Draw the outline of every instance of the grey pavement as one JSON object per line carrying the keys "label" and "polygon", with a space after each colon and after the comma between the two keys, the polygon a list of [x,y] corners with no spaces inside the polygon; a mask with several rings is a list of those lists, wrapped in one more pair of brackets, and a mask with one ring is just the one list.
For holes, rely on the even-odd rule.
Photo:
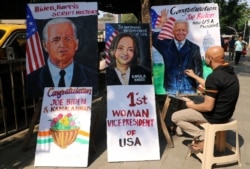
{"label": "grey pavement", "polygon": [[[161,169],[201,169],[201,162],[193,156],[189,158],[185,158],[188,152],[187,143],[191,142],[191,138],[187,137],[181,137],[173,136],[174,148],[167,147],[167,144],[161,130],[159,130],[160,144],[160,152],[161,156],[160,160],[152,161],[119,162],[113,162],[111,163],[107,162],[106,130],[105,129],[105,115],[98,111],[104,111],[97,107],[102,103],[97,99],[95,113],[92,115],[96,116],[99,112],[99,120],[94,122],[95,130],[89,154],[89,165],[85,168],[92,169]],[[246,169],[250,168],[250,145],[249,141],[250,137],[250,132],[248,131],[250,127],[250,89],[250,57],[248,53],[247,57],[242,57],[238,65],[234,67],[238,75],[240,83],[240,95],[235,112],[233,117],[238,120],[238,125],[240,141],[240,145],[242,169]],[[2,140],[0,140],[0,169],[10,169],[14,168],[19,169],[31,169],[35,168],[40,169],[61,169],[58,167],[34,167],[34,163],[36,142],[36,138],[38,126],[36,126],[27,150],[23,152],[22,147],[23,143],[26,137],[27,130],[26,130],[15,135]],[[217,166],[213,167],[220,169],[235,169],[239,168],[236,162],[235,164]],[[65,169],[71,169],[67,167],[60,167]],[[229,135],[227,139],[230,140],[231,136]],[[232,61],[229,63],[233,65]]]}

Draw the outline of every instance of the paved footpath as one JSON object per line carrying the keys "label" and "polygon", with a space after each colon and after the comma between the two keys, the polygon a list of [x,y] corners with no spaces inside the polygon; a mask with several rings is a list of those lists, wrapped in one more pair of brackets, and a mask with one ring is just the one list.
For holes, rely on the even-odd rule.
{"label": "paved footpath", "polygon": [[[196,158],[192,157],[185,159],[188,150],[186,144],[190,142],[192,138],[173,136],[175,147],[169,149],[161,131],[160,132],[160,149],[161,159],[156,161],[121,162],[111,163],[107,163],[107,153],[105,123],[105,114],[99,120],[95,134],[94,141],[96,148],[96,152],[91,147],[89,155],[89,164],[88,169],[192,169],[201,169],[201,163]],[[249,130],[250,126],[250,89],[250,56],[247,56],[242,58],[238,66],[234,66],[240,81],[240,95],[234,116],[238,121],[238,125],[240,137],[240,144],[242,169],[250,169],[250,134]],[[1,140],[0,141],[0,169],[31,169],[35,168],[40,169],[70,169],[72,168],[58,167],[34,167],[34,163],[36,140],[36,136],[38,127],[36,126],[27,150],[22,152],[22,145],[26,135],[27,130],[19,133],[11,137]],[[224,169],[237,169],[239,165],[235,164],[230,165],[218,166],[213,168]],[[95,112],[103,111],[97,108]],[[230,140],[231,136],[229,135],[228,139]],[[229,63],[233,65],[233,62]]]}

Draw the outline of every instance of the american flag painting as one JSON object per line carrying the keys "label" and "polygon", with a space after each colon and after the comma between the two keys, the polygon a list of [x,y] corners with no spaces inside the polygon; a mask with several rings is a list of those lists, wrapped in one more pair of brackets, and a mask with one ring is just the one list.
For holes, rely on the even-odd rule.
{"label": "american flag painting", "polygon": [[45,64],[40,40],[36,24],[29,6],[26,7],[27,21],[27,33],[26,53],[26,66],[27,74],[28,74],[37,69],[41,67]]}
{"label": "american flag painting", "polygon": [[[169,17],[166,23],[164,23],[158,36],[158,39],[162,40],[165,39],[170,39],[174,38],[174,36],[172,32],[174,24],[176,20],[175,18],[171,17]],[[160,22],[161,22],[161,16],[157,14],[155,10],[153,9],[151,9],[151,23],[152,29],[154,29],[158,27]]]}
{"label": "american flag painting", "polygon": [[174,36],[172,32],[175,21],[176,21],[175,18],[171,17],[169,18],[168,19],[168,20],[163,26],[158,36],[158,39],[170,39],[174,38]]}
{"label": "american flag painting", "polygon": [[152,29],[154,29],[158,27],[161,20],[161,16],[157,14],[155,10],[153,9],[150,10],[151,14],[151,23]]}
{"label": "american flag painting", "polygon": [[106,65],[109,65],[111,61],[110,57],[108,53],[108,51],[110,47],[111,43],[114,38],[118,33],[118,31],[114,29],[112,25],[107,23],[106,26],[106,32],[105,45],[105,49],[106,57],[105,55]]}

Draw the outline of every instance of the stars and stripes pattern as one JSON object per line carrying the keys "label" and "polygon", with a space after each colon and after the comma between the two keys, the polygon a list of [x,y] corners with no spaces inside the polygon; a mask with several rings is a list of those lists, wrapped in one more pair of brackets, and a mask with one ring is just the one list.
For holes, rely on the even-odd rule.
{"label": "stars and stripes pattern", "polygon": [[118,33],[118,31],[114,29],[112,25],[110,24],[106,24],[106,31],[105,46],[105,51],[106,57],[105,55],[106,65],[109,65],[111,61],[110,57],[108,53],[108,51],[110,47],[111,43],[114,38]]}
{"label": "stars and stripes pattern", "polygon": [[158,39],[162,40],[165,39],[172,39],[174,38],[173,31],[173,27],[176,20],[174,19],[176,18],[171,17],[167,19],[169,20],[163,25],[161,30],[158,36]]}
{"label": "stars and stripes pattern", "polygon": [[26,50],[26,66],[27,74],[29,74],[37,69],[41,67],[45,64],[40,39],[37,29],[37,27],[31,11],[28,5],[27,5],[26,9],[27,19],[27,32],[26,39],[27,37]]}
{"label": "stars and stripes pattern", "polygon": [[[172,32],[173,27],[176,20],[175,18],[171,17],[169,17],[166,23],[164,23],[158,36],[158,39],[162,40],[165,39],[173,39],[174,37],[173,33]],[[155,10],[153,9],[151,9],[151,23],[152,29],[154,29],[158,27],[161,21],[161,16],[157,14]]]}
{"label": "stars and stripes pattern", "polygon": [[154,29],[158,27],[160,23],[161,19],[161,16],[157,14],[155,10],[154,9],[150,9],[151,15],[151,23],[152,29]]}

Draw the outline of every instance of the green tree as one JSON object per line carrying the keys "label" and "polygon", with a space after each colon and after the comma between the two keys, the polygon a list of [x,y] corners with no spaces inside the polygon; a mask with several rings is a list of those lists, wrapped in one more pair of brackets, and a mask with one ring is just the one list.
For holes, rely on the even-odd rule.
{"label": "green tree", "polygon": [[241,2],[240,0],[227,0],[229,1],[221,0],[216,0],[213,2],[218,3],[219,7],[220,24],[221,28],[221,34],[234,34],[235,32],[234,30],[229,28],[230,27],[234,28],[238,33],[238,34],[242,36],[243,35],[246,22],[248,19],[250,13],[248,5],[246,1]]}
{"label": "green tree", "polygon": [[121,18],[121,22],[124,23],[137,23],[138,21],[136,17],[135,18],[134,14],[130,13],[132,14],[122,14]]}

